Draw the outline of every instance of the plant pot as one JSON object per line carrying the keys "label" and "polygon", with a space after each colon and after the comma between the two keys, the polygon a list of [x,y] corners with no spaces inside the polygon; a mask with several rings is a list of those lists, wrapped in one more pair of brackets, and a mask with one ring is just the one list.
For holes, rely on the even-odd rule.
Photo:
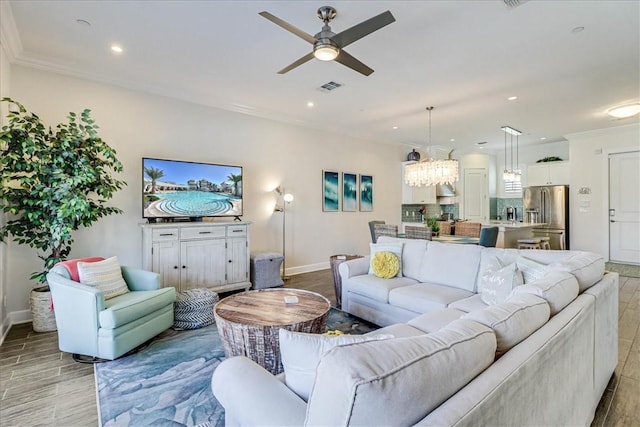
{"label": "plant pot", "polygon": [[37,287],[32,289],[30,295],[30,302],[33,330],[36,332],[45,332],[56,331],[57,329],[49,285]]}

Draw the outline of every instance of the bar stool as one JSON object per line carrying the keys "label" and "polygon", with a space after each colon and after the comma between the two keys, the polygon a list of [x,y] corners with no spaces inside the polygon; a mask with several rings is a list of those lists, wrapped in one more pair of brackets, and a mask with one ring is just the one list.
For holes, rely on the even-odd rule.
{"label": "bar stool", "polygon": [[550,238],[548,237],[538,237],[541,241],[541,248],[545,250],[549,250],[551,249],[550,244]]}
{"label": "bar stool", "polygon": [[540,238],[531,238],[527,239],[519,239],[517,240],[518,244],[518,249],[542,249],[542,239]]}

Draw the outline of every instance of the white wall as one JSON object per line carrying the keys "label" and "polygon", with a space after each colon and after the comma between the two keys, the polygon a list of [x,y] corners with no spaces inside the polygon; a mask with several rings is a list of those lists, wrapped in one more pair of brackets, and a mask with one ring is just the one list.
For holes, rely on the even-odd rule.
{"label": "white wall", "polygon": [[[637,118],[633,124],[613,128],[573,134],[564,136],[569,140],[571,165],[570,193],[571,249],[591,251],[602,254],[607,261],[609,257],[608,187],[608,155],[613,153],[640,150],[640,125]],[[591,190],[591,194],[578,194],[578,189],[586,187]],[[590,206],[584,209],[585,202]]]}
{"label": "white wall", "polygon": [[[105,141],[115,148],[126,170],[121,177],[129,184],[112,199],[112,204],[124,210],[125,214],[104,218],[91,228],[78,231],[70,258],[91,255],[109,256],[117,254],[123,264],[141,266],[141,160],[142,156],[243,165],[244,169],[244,220],[251,221],[251,250],[281,251],[281,215],[272,213],[276,196],[270,191],[280,184],[296,198],[287,209],[287,271],[293,273],[327,267],[330,255],[341,253],[367,253],[370,240],[367,222],[373,218],[399,224],[401,197],[397,187],[401,177],[400,163],[406,155],[406,147],[378,144],[317,130],[312,130],[244,115],[14,65],[11,82],[13,96],[50,125],[65,120],[66,112],[90,108]],[[322,169],[344,172],[370,174],[374,176],[374,211],[368,213],[352,212],[322,213]],[[13,311],[26,310],[28,306],[29,274],[41,268],[41,262],[29,248],[10,243],[8,251],[8,310]]]}
{"label": "white wall", "polygon": [[[7,247],[4,242],[0,242],[0,343],[11,325],[8,320],[8,313],[5,298],[7,294],[6,290],[7,254]],[[6,97],[10,97],[10,85],[11,71],[4,45],[0,44],[0,99]],[[6,123],[6,118],[8,111],[7,103],[0,103],[0,128]],[[6,218],[3,212],[0,212],[0,228],[5,224]]]}

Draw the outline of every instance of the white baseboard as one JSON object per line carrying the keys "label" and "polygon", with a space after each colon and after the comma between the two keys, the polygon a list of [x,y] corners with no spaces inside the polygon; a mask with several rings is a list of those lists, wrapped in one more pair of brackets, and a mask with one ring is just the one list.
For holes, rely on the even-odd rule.
{"label": "white baseboard", "polygon": [[31,322],[32,318],[30,310],[23,310],[19,311],[13,312],[8,313],[8,316],[4,319],[2,319],[2,323],[0,325],[0,344],[1,346],[12,325]]}
{"label": "white baseboard", "polygon": [[286,269],[285,275],[288,276],[311,272],[322,270],[329,269],[330,267],[329,261],[325,262],[301,266],[298,266]]}

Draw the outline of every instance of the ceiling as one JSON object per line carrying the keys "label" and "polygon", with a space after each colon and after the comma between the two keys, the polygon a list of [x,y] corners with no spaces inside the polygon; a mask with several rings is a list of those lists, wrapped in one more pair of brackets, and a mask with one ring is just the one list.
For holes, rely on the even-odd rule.
{"label": "ceiling", "polygon": [[[524,1],[512,8],[500,0],[470,1],[106,1],[13,1],[2,1],[3,42],[13,63],[50,70],[247,114],[345,134],[367,140],[401,144],[418,148],[428,147],[428,114],[425,108],[432,105],[432,144],[468,152],[479,150],[474,143],[486,141],[485,151],[501,150],[505,139],[500,127],[507,124],[525,133],[518,139],[521,146],[564,140],[563,135],[639,122],[638,116],[616,121],[605,114],[610,107],[640,100],[640,1]],[[257,15],[265,10],[313,35],[323,26],[315,11],[326,4],[336,7],[338,15],[330,25],[336,33],[389,9],[397,21],[353,43],[345,50],[375,70],[368,78],[334,62],[311,61],[281,76],[276,72],[312,50],[310,44]],[[317,89],[330,80],[345,85],[327,94]],[[112,43],[119,43],[125,51],[118,55],[109,50]]]}

